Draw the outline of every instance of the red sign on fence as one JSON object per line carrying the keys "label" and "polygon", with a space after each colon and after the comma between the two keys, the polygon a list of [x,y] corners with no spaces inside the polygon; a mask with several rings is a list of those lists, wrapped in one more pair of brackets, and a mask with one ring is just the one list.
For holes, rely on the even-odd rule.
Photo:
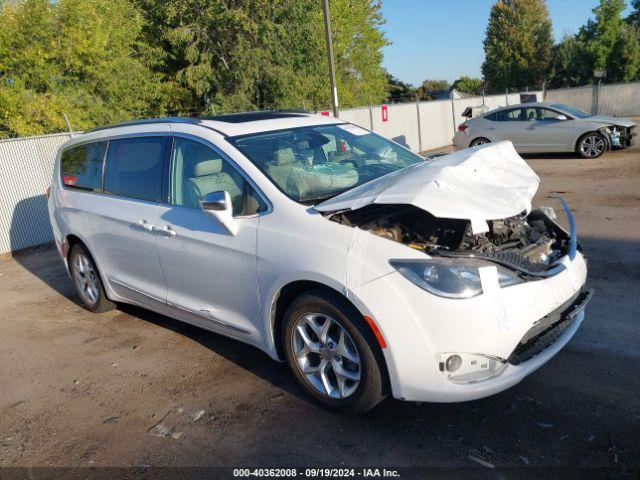
{"label": "red sign on fence", "polygon": [[387,105],[382,105],[381,110],[382,122],[387,122],[388,120],[388,109]]}

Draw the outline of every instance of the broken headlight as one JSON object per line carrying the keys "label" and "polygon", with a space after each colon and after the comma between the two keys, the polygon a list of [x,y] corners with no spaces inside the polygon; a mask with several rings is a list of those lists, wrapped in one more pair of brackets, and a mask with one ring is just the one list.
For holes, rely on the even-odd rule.
{"label": "broken headlight", "polygon": [[489,266],[497,268],[498,283],[501,288],[523,282],[516,272],[494,264],[474,259],[433,258],[428,260],[391,260],[390,264],[411,282],[423,289],[435,295],[443,297],[461,299],[475,297],[483,292],[479,268]]}

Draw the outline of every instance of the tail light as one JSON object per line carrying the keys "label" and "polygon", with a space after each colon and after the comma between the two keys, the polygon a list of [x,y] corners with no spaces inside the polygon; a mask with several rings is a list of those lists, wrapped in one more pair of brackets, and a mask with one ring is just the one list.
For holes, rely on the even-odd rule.
{"label": "tail light", "polygon": [[50,196],[51,186],[48,186],[45,190],[45,196],[48,200]]}
{"label": "tail light", "polygon": [[77,176],[71,175],[64,175],[62,179],[64,184],[70,186],[75,186],[77,181]]}
{"label": "tail light", "polygon": [[461,123],[457,128],[457,130],[461,132],[464,132],[470,127],[464,123]]}

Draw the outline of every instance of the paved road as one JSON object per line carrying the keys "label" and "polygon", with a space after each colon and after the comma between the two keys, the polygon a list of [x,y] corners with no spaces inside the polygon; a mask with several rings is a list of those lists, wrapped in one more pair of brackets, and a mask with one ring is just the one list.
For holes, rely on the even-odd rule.
{"label": "paved road", "polygon": [[309,402],[295,384],[285,366],[275,363],[258,350],[138,308],[128,307],[102,315],[92,315],[80,307],[54,250],[43,249],[0,262],[0,466],[242,466],[325,465],[475,467],[491,470],[469,457],[477,458],[500,469],[518,466],[536,474],[536,467],[580,466],[611,467],[620,471],[640,467],[640,273],[640,148],[589,161],[569,157],[527,158],[543,180],[536,201],[549,205],[560,194],[572,204],[590,267],[589,284],[597,290],[584,325],[572,342],[554,360],[511,390],[483,400],[460,404],[415,404],[389,400],[365,416],[351,418],[329,413]]}

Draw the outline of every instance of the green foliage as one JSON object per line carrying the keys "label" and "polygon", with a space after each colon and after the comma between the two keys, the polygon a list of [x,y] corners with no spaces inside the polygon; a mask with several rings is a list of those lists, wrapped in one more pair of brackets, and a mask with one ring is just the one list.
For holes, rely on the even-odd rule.
{"label": "green foliage", "polygon": [[[315,0],[291,0],[275,2],[268,0],[176,0],[168,4],[162,0],[136,0],[147,20],[145,32],[148,43],[159,40],[166,55],[159,70],[177,79],[181,86],[189,92],[191,109],[208,113],[261,108],[295,108],[320,109],[329,107],[330,101],[322,4]],[[379,2],[371,0],[334,0],[330,3],[337,79],[341,108],[383,100],[388,79],[381,66],[382,56],[381,49],[387,42],[379,27],[383,24]]]}
{"label": "green foliage", "polygon": [[398,103],[403,101],[407,101],[415,97],[417,91],[412,86],[406,83],[401,81],[392,75],[386,72],[387,78],[387,90],[388,100],[392,102]]}
{"label": "green foliage", "polygon": [[588,57],[585,43],[575,36],[565,35],[559,44],[554,46],[552,67],[549,75],[550,79],[548,86],[552,88],[567,87],[583,85],[592,78],[592,69]]}
{"label": "green foliage", "polygon": [[467,76],[462,76],[453,82],[452,87],[460,92],[476,95],[482,94],[483,86],[483,80],[479,78],[474,78]]}
{"label": "green foliage", "polygon": [[33,135],[66,129],[64,118],[66,112],[75,129],[82,129],[100,123],[114,122],[148,110],[151,105],[160,113],[169,105],[173,93],[170,85],[163,82],[160,74],[152,72],[146,64],[147,47],[137,41],[142,25],[142,16],[125,0],[60,0],[54,4],[44,0],[26,0],[6,3],[0,9],[0,136]]}
{"label": "green foliage", "polygon": [[553,66],[550,75],[550,86],[573,86],[594,83],[594,70],[606,70],[606,82],[622,82],[640,79],[640,34],[635,27],[640,1],[633,1],[635,12],[626,20],[621,17],[626,5],[623,0],[600,0],[600,5],[593,10],[594,18],[589,20],[574,37],[566,36],[554,50]]}
{"label": "green foliage", "polygon": [[550,63],[553,45],[551,20],[544,0],[499,0],[492,6],[484,44],[486,58],[481,70],[489,87],[493,90],[504,90],[505,88],[522,89],[529,86],[540,86],[544,80]]}
{"label": "green foliage", "polygon": [[[324,109],[330,105],[330,98],[322,3],[316,0],[181,0],[59,0],[27,0],[7,2],[0,0],[0,136],[31,135],[67,129],[63,116],[66,112],[75,130],[137,117],[171,114],[203,114],[262,108],[293,108]],[[379,0],[331,0],[331,8],[336,72],[341,108],[381,101],[386,98],[387,78],[382,66],[382,49],[387,42],[380,28],[383,23]]]}
{"label": "green foliage", "polygon": [[434,93],[439,92],[445,91],[450,88],[450,83],[446,80],[433,80],[427,79],[417,88],[416,92],[418,96],[422,99],[432,99]]}

